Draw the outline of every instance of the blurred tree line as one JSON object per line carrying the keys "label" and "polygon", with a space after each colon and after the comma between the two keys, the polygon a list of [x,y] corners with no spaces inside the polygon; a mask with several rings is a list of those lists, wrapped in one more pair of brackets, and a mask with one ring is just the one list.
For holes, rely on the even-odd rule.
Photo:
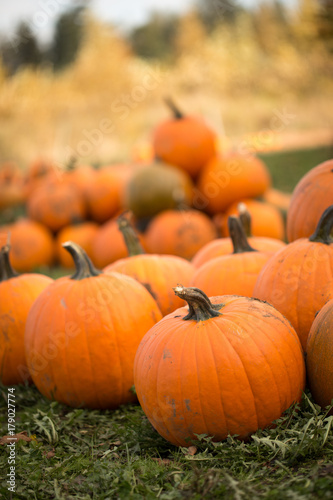
{"label": "blurred tree line", "polygon": [[[253,28],[253,32],[260,49],[268,52],[272,50],[280,38],[287,39],[292,43],[306,45],[318,40],[324,42],[328,50],[333,52],[333,0],[299,0],[296,10],[291,10],[290,6],[280,0],[260,1],[253,9],[247,9],[237,0],[196,0],[192,11],[183,15],[153,13],[145,24],[135,28],[126,35],[127,41],[134,54],[141,58],[162,60],[166,62],[171,62],[196,40],[200,43],[200,39],[208,37],[217,30],[222,30],[226,27],[236,30],[239,20],[247,19]],[[0,55],[9,75],[14,74],[20,67],[28,65],[32,66],[49,65],[57,72],[75,60],[84,36],[84,13],[87,5],[82,4],[61,14],[56,23],[52,43],[47,47],[41,47],[34,32],[27,23],[23,23],[18,27],[13,40],[0,42]]]}

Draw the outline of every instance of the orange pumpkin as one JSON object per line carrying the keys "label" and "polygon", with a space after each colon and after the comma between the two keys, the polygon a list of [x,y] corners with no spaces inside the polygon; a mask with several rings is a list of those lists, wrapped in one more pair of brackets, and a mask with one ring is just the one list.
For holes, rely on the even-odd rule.
{"label": "orange pumpkin", "polygon": [[67,241],[72,241],[82,247],[91,259],[93,254],[92,247],[93,241],[98,231],[99,227],[95,222],[87,222],[67,226],[60,230],[57,235],[55,241],[55,246],[57,258],[60,264],[64,267],[69,268],[73,268],[74,266],[73,260],[68,252],[61,246]]}
{"label": "orange pumpkin", "polygon": [[283,240],[285,237],[285,230],[283,217],[280,211],[275,207],[267,203],[252,199],[246,199],[233,203],[226,211],[226,216],[234,215],[238,215],[240,206],[242,210],[247,210],[251,217],[251,234],[254,236],[259,236],[273,238],[279,240]]}
{"label": "orange pumpkin", "polygon": [[289,208],[292,196],[292,194],[290,193],[283,192],[280,190],[274,188],[270,188],[262,195],[262,199],[263,201],[272,205],[277,208],[283,213],[287,212]]}
{"label": "orange pumpkin", "polygon": [[136,400],[131,388],[133,384],[133,367],[136,350],[144,334],[162,317],[156,302],[145,288],[135,280],[127,276],[116,273],[104,274],[95,268],[83,250],[74,243],[68,242],[63,245],[73,256],[77,270],[73,276],[58,279],[43,292],[34,303],[27,318],[25,336],[25,347],[27,364],[33,380],[39,390],[44,396],[74,407],[99,408],[113,408]]}
{"label": "orange pumpkin", "polygon": [[0,164],[0,210],[18,205],[24,203],[25,199],[25,195],[23,178],[21,170],[15,162],[8,161]]}
{"label": "orange pumpkin", "polygon": [[172,288],[180,281],[188,285],[194,273],[194,268],[188,261],[179,257],[171,255],[145,254],[137,235],[128,218],[124,215],[118,218],[118,225],[123,236],[129,253],[129,257],[119,260],[108,266],[104,270],[105,272],[116,271],[131,276],[143,284],[152,295],[156,301],[163,315],[165,315],[184,305],[181,299],[173,293]]}
{"label": "orange pumpkin", "polygon": [[216,238],[216,230],[214,225],[207,215],[196,210],[186,210],[182,211],[172,210],[166,210],[155,216],[149,225],[145,234],[145,242],[148,253],[152,253],[176,255],[189,260],[193,258],[197,251],[210,241]]}
{"label": "orange pumpkin", "polygon": [[86,213],[86,205],[83,197],[79,190],[73,186],[53,177],[51,180],[46,180],[37,187],[29,197],[27,203],[27,211],[29,218],[44,224],[46,227],[55,232],[64,227],[76,221],[84,220]]}
{"label": "orange pumpkin", "polygon": [[268,301],[289,319],[299,336],[303,349],[305,349],[308,335],[316,314],[329,299],[333,298],[333,239],[330,235],[333,225],[333,204],[323,214],[313,235],[309,238],[301,238],[288,245],[276,253],[262,270],[259,276],[253,292],[254,297]]}
{"label": "orange pumpkin", "polygon": [[233,245],[233,253],[214,258],[208,261],[199,267],[193,277],[191,285],[199,288],[209,295],[231,294],[240,295],[251,297],[257,277],[263,267],[271,257],[271,254],[255,250],[249,244],[244,231],[237,217],[229,216],[229,229],[230,235]]}
{"label": "orange pumpkin", "polygon": [[123,208],[124,204],[123,200],[125,187],[132,173],[132,167],[128,165],[115,165],[113,166],[107,166],[100,169],[95,172],[93,179],[87,190],[87,194],[88,212],[93,220],[97,222],[102,223],[107,221]]}
{"label": "orange pumpkin", "polygon": [[0,351],[0,380],[3,385],[10,386],[26,382],[30,377],[26,363],[24,347],[24,337],[25,325],[28,313],[32,305],[39,295],[53,280],[49,277],[38,274],[28,274],[18,275],[12,268],[9,257],[10,249],[9,245],[1,247],[0,254],[0,330],[1,334]]}
{"label": "orange pumpkin", "polygon": [[305,383],[305,367],[299,339],[290,324],[281,314],[268,304],[245,297],[223,296],[208,298],[200,289],[177,286],[174,292],[188,302],[188,306],[175,311],[161,320],[144,336],[136,354],[134,368],[134,382],[139,401],[146,415],[153,426],[165,439],[177,446],[191,446],[191,440],[196,440],[199,433],[213,437],[213,441],[222,441],[230,434],[244,440],[257,430],[268,426],[296,401],[300,401]]}
{"label": "orange pumpkin", "polygon": [[4,234],[9,234],[11,243],[11,260],[14,268],[20,272],[30,272],[39,267],[52,265],[54,258],[55,250],[53,237],[50,231],[46,227],[39,223],[28,219],[20,219],[16,222],[9,225],[0,227],[0,231]]}
{"label": "orange pumpkin", "polygon": [[173,112],[174,117],[161,123],[155,130],[153,136],[153,147],[156,158],[175,166],[179,167],[189,173],[192,177],[196,177],[205,164],[216,154],[216,134],[207,126],[202,119],[191,116],[184,116],[169,98],[167,103]]}
{"label": "orange pumpkin", "polygon": [[215,156],[202,170],[198,182],[198,188],[201,196],[199,198],[200,208],[212,214],[214,214],[225,211],[232,203],[248,198],[253,198],[261,195],[271,186],[271,180],[269,172],[265,164],[258,158],[248,155],[243,155],[235,153],[230,154],[222,157]]}
{"label": "orange pumpkin", "polygon": [[331,404],[333,397],[333,337],[332,333],[333,329],[333,300],[329,300],[316,316],[309,333],[306,350],[306,363],[308,384],[315,402],[323,408]]}
{"label": "orange pumpkin", "polygon": [[333,191],[333,158],[317,166],[308,172],[299,182],[294,190],[287,216],[287,237],[290,242],[300,238],[309,237],[314,231],[324,210],[332,204],[333,199],[332,195]]}

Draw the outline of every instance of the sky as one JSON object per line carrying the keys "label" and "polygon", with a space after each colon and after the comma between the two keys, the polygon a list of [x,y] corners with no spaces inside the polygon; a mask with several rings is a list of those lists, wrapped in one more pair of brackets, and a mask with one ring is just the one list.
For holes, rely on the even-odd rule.
{"label": "sky", "polygon": [[[52,31],[55,21],[60,13],[76,3],[75,0],[0,0],[0,35],[10,38],[14,34],[16,25],[22,21],[27,21],[35,34],[41,41],[47,42],[52,36]],[[194,4],[195,0],[90,0],[90,7],[94,14],[99,18],[105,21],[113,23],[122,29],[130,28],[144,23],[148,18],[151,11],[169,11],[181,13],[187,10],[190,6]],[[250,6],[255,5],[258,0],[238,0],[239,4]],[[284,0],[288,3],[292,1]]]}

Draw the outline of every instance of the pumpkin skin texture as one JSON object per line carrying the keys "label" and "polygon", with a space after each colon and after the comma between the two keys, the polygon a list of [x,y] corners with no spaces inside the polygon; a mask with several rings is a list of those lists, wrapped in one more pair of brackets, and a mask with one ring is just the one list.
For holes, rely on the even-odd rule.
{"label": "pumpkin skin texture", "polygon": [[73,407],[97,408],[101,409],[112,408],[137,400],[131,390],[133,383],[133,366],[136,350],[143,336],[162,316],[156,303],[147,290],[139,283],[130,277],[116,273],[105,274],[96,270],[83,250],[73,243],[68,242],[64,245],[72,254],[75,260],[77,270],[73,276],[58,279],[39,296],[31,309],[27,319],[25,337],[25,348],[28,367],[34,382],[41,393],[45,396]]}
{"label": "pumpkin skin texture", "polygon": [[282,214],[277,208],[272,206],[267,203],[251,199],[247,199],[240,202],[235,202],[227,209],[226,214],[227,216],[234,215],[238,215],[239,211],[238,207],[241,203],[245,205],[251,216],[251,232],[253,236],[259,236],[273,238],[277,240],[283,240],[285,237],[285,228]]}
{"label": "pumpkin skin texture", "polygon": [[11,261],[14,268],[20,272],[29,272],[41,266],[49,266],[53,264],[55,252],[54,240],[51,232],[46,227],[39,223],[28,219],[21,219],[14,223],[0,228],[0,231],[10,233],[11,249]]}
{"label": "pumpkin skin texture", "polygon": [[[288,321],[270,305],[250,298],[231,296],[206,297],[199,289],[178,287],[174,290],[189,302],[189,307],[180,308],[158,322],[144,337],[137,351],[134,367],[134,378],[137,395],[143,410],[153,426],[165,439],[177,446],[191,446],[190,439],[196,439],[195,434],[206,434],[213,437],[213,441],[222,441],[229,435],[237,434],[240,439],[246,439],[259,428],[266,428],[294,402],[300,400],[305,382],[305,367],[299,339]],[[199,293],[207,298],[198,300]]]}
{"label": "pumpkin skin texture", "polygon": [[31,380],[28,370],[26,362],[24,346],[24,337],[25,325],[29,310],[34,302],[43,290],[53,282],[51,278],[38,274],[25,274],[19,275],[12,269],[9,258],[10,247],[7,245],[1,248],[0,255],[0,379],[1,383],[7,386],[17,385]]}
{"label": "pumpkin skin texture", "polygon": [[190,177],[186,173],[179,170],[175,166],[156,161],[150,165],[136,169],[126,187],[125,194],[125,204],[135,217],[140,218],[152,217],[157,214],[165,210],[176,208],[182,204],[188,206],[192,204],[193,185]]}
{"label": "pumpkin skin texture", "polygon": [[307,342],[306,354],[307,352],[306,361],[308,384],[314,400],[318,404],[322,407],[330,405],[333,398],[333,306],[333,300],[330,300],[318,313],[311,327]]}
{"label": "pumpkin skin texture", "polygon": [[145,244],[148,252],[152,253],[176,255],[189,260],[193,258],[197,251],[210,241],[216,238],[217,233],[214,225],[207,215],[196,210],[176,211],[178,210],[167,210],[154,217],[147,229],[145,235]]}
{"label": "pumpkin skin texture", "polygon": [[184,259],[176,256],[171,255],[145,254],[136,234],[128,219],[124,216],[118,218],[118,224],[124,238],[130,256],[119,260],[108,266],[104,270],[104,272],[117,272],[131,276],[145,286],[155,299],[163,315],[163,316],[184,305],[183,300],[174,294],[172,288],[180,281],[188,286],[194,273],[194,269],[191,263]]}
{"label": "pumpkin skin texture", "polygon": [[67,226],[59,231],[56,237],[55,244],[57,258],[61,266],[68,268],[75,268],[74,263],[72,258],[68,252],[62,247],[62,244],[70,240],[82,247],[90,258],[92,258],[92,243],[98,231],[99,227],[95,222],[84,222],[83,223],[74,225]]}
{"label": "pumpkin skin texture", "polygon": [[188,116],[184,116],[176,107],[172,101],[168,98],[167,103],[173,112],[174,118],[165,121],[158,125],[153,134],[153,147],[156,157],[165,162],[174,165],[183,170],[195,178],[206,163],[216,155],[216,134],[199,118]]}
{"label": "pumpkin skin texture", "polygon": [[308,237],[314,232],[324,210],[332,204],[333,198],[333,158],[318,165],[307,173],[299,182],[294,190],[287,216],[287,237],[290,242],[300,238]]}
{"label": "pumpkin skin texture", "polygon": [[268,301],[289,319],[299,336],[303,349],[305,349],[308,335],[316,314],[333,295],[333,239],[329,236],[333,223],[333,205],[324,212],[315,232],[310,238],[302,238],[291,243],[276,253],[262,270],[258,277],[253,293],[253,297]]}
{"label": "pumpkin skin texture", "polygon": [[232,203],[248,198],[254,198],[263,194],[271,186],[271,180],[269,172],[265,164],[258,158],[247,155],[232,153],[222,157],[217,156],[207,163],[202,170],[198,180],[198,189],[201,194],[200,201],[201,207],[210,214],[216,214],[220,212],[224,212]]}
{"label": "pumpkin skin texture", "polygon": [[198,268],[193,277],[191,282],[191,286],[197,287],[203,290],[208,296],[233,294],[251,297],[258,276],[261,270],[271,257],[269,253],[260,252],[254,249],[249,245],[242,227],[236,217],[232,216],[229,219],[229,229],[233,243],[233,252],[228,255],[213,258]]}

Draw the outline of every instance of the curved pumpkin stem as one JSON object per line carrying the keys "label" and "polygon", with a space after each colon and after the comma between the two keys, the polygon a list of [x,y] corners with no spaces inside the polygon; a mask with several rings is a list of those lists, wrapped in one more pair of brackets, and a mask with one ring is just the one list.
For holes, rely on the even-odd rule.
{"label": "curved pumpkin stem", "polygon": [[121,232],[125,242],[129,255],[129,256],[133,256],[138,255],[146,253],[145,252],[141,244],[137,234],[128,217],[128,212],[125,212],[118,217],[117,220],[118,227]]}
{"label": "curved pumpkin stem", "polygon": [[171,97],[165,97],[164,101],[173,113],[175,119],[180,119],[184,118],[184,116],[183,114],[175,104]]}
{"label": "curved pumpkin stem", "polygon": [[252,227],[251,229],[252,223],[251,214],[247,208],[246,204],[242,203],[239,203],[237,207],[240,221],[244,229],[245,233],[247,237],[251,237],[252,235]]}
{"label": "curved pumpkin stem", "polygon": [[75,243],[71,241],[64,242],[62,245],[71,255],[74,261],[76,269],[76,272],[72,275],[70,279],[79,280],[100,275],[102,272],[95,268],[90,259],[84,250],[80,246]]}
{"label": "curved pumpkin stem", "polygon": [[320,219],[316,228],[315,232],[309,237],[309,241],[323,243],[328,245],[333,243],[333,239],[331,234],[333,227],[333,204],[325,210]]}
{"label": "curved pumpkin stem", "polygon": [[10,254],[10,245],[8,244],[4,246],[3,246],[0,251],[0,282],[6,281],[12,278],[19,276],[19,275],[12,267],[10,261],[9,252]]}
{"label": "curved pumpkin stem", "polygon": [[222,308],[224,304],[212,304],[208,297],[204,292],[199,289],[194,287],[190,287],[186,288],[181,285],[177,285],[177,287],[173,288],[175,294],[179,297],[187,302],[189,307],[189,312],[186,316],[181,319],[186,320],[203,321],[222,315],[218,311]]}
{"label": "curved pumpkin stem", "polygon": [[228,216],[228,224],[229,232],[233,245],[233,254],[243,253],[248,252],[255,252],[258,251],[251,247],[247,239],[245,232],[241,223],[239,219],[235,216]]}

